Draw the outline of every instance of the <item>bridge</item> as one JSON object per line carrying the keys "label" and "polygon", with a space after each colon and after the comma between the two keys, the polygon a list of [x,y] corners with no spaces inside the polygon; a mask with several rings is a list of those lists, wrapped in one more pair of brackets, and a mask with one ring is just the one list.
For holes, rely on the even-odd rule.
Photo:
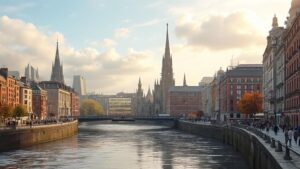
{"label": "bridge", "polygon": [[174,117],[152,117],[134,116],[127,117],[111,116],[80,116],[76,118],[79,120],[77,121],[81,122],[98,121],[154,121],[159,122],[166,121],[164,122],[170,121],[168,122],[173,122],[178,120],[178,118]]}

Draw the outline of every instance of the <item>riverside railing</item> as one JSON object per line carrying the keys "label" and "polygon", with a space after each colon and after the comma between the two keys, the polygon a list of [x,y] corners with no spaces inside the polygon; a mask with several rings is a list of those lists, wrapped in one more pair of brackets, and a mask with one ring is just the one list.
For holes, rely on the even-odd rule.
{"label": "riverside railing", "polygon": [[233,126],[244,129],[254,134],[260,138],[261,138],[266,142],[264,143],[270,144],[271,148],[274,148],[276,152],[282,152],[284,147],[285,151],[284,158],[286,160],[290,160],[292,159],[290,154],[291,152],[295,155],[299,157],[300,157],[300,153],[297,151],[291,148],[287,145],[279,140],[278,140],[263,132],[259,129],[255,128],[251,126],[236,124],[237,125],[233,125]]}

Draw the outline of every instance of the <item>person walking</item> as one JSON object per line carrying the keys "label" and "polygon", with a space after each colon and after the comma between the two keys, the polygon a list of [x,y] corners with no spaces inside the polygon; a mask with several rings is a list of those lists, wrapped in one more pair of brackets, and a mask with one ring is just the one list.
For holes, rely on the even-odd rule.
{"label": "person walking", "polygon": [[274,129],[275,135],[277,135],[278,130],[278,126],[276,125],[275,124]]}
{"label": "person walking", "polygon": [[289,136],[288,138],[288,130],[285,130],[284,133],[285,139],[285,143],[287,147],[287,145]]}
{"label": "person walking", "polygon": [[298,133],[297,129],[296,127],[293,133],[294,133],[294,140],[297,145]]}
{"label": "person walking", "polygon": [[288,132],[288,136],[289,144],[290,148],[292,146],[292,142],[291,141],[293,136],[293,132],[291,128],[290,128]]}

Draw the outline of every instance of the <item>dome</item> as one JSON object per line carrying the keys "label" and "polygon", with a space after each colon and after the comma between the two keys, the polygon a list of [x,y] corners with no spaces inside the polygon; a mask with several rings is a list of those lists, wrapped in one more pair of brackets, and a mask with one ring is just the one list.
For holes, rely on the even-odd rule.
{"label": "dome", "polygon": [[292,0],[290,11],[289,10],[290,17],[292,17],[296,16],[296,13],[299,12],[300,12],[300,0]]}

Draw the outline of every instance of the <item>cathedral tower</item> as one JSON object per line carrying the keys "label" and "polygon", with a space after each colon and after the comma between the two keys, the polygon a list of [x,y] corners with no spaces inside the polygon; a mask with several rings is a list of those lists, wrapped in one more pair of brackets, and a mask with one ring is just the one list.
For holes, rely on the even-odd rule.
{"label": "cathedral tower", "polygon": [[63,69],[63,65],[60,62],[59,54],[58,41],[57,43],[56,52],[54,65],[52,65],[52,68],[51,81],[53,81],[57,82],[64,83]]}
{"label": "cathedral tower", "polygon": [[166,42],[165,49],[165,53],[163,57],[162,63],[161,82],[162,100],[162,113],[167,113],[169,112],[167,107],[168,103],[168,92],[169,88],[175,85],[175,81],[173,77],[172,57],[170,50],[169,40],[168,29],[168,23],[167,25]]}

